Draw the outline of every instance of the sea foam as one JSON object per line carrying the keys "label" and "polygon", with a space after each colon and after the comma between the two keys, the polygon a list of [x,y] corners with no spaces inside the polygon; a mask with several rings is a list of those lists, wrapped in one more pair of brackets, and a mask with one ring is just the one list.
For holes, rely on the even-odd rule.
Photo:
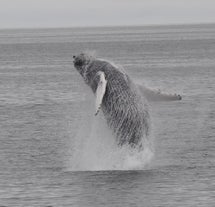
{"label": "sea foam", "polygon": [[142,142],[143,146],[143,150],[135,149],[128,145],[118,146],[115,138],[108,126],[101,110],[98,115],[94,116],[95,112],[94,101],[94,97],[90,95],[86,95],[86,99],[84,103],[81,107],[83,112],[80,116],[79,125],[78,123],[79,128],[77,134],[71,138],[71,150],[69,164],[69,170],[76,171],[89,171],[112,170],[138,170],[145,169],[149,164],[153,156],[153,149],[151,139],[151,137],[143,138]]}

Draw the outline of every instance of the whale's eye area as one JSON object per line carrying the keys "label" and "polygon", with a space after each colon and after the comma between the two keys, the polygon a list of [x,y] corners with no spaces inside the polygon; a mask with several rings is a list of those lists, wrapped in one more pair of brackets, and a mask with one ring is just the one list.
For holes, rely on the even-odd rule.
{"label": "whale's eye area", "polygon": [[77,56],[73,56],[74,60],[73,62],[75,67],[78,69],[79,68],[80,69],[85,66],[89,63],[89,62],[88,58],[89,59],[85,54],[81,54]]}
{"label": "whale's eye area", "polygon": [[75,65],[78,66],[82,66],[83,65],[83,61],[79,59],[75,61]]}

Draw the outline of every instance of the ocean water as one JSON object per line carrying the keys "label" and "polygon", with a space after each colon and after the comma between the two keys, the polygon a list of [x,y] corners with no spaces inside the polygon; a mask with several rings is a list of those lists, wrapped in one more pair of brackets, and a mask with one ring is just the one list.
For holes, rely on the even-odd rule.
{"label": "ocean water", "polygon": [[[202,25],[157,26],[139,27],[74,28],[64,29],[38,29],[0,30],[0,188],[0,206],[62,207],[66,206],[79,207],[113,206],[168,207],[211,207],[215,206],[215,48],[215,24]],[[128,154],[127,149],[118,149],[114,144],[113,138],[108,130],[102,117],[94,118],[94,98],[73,66],[72,57],[82,51],[89,51],[95,53],[98,57],[110,60],[124,67],[125,71],[137,82],[152,88],[160,89],[165,92],[181,94],[183,99],[179,101],[169,102],[150,102],[150,111],[152,119],[152,134],[153,156],[147,151],[139,160],[138,155],[125,164],[125,158]]]}

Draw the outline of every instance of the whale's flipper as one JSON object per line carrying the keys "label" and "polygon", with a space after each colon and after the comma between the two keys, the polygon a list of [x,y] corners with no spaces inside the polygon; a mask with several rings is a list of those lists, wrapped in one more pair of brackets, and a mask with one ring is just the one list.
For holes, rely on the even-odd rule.
{"label": "whale's flipper", "polygon": [[181,100],[182,98],[182,96],[177,94],[170,94],[164,93],[159,90],[152,89],[148,88],[143,85],[139,84],[137,84],[137,86],[142,94],[150,101],[174,101]]}
{"label": "whale's flipper", "polygon": [[104,95],[105,94],[107,81],[106,81],[104,72],[99,71],[97,74],[99,82],[98,80],[98,84],[96,92],[96,110],[95,117],[98,114],[101,106]]}

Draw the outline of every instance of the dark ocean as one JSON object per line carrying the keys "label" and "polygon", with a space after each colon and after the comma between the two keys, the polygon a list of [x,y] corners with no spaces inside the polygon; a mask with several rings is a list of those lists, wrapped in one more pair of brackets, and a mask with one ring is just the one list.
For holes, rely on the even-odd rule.
{"label": "dark ocean", "polygon": [[[215,207],[215,24],[201,25],[126,27],[39,29],[26,29],[0,30],[0,206],[29,207],[98,207],[102,206],[109,207]],[[183,100],[170,102],[150,102],[150,111],[152,119],[152,137],[153,153],[146,152],[141,158],[135,157],[125,162],[126,152],[114,147],[101,116],[98,121],[94,116],[94,98],[73,65],[72,56],[78,54],[83,51],[89,51],[97,56],[111,61],[122,66],[134,81],[165,92],[181,94]]]}

